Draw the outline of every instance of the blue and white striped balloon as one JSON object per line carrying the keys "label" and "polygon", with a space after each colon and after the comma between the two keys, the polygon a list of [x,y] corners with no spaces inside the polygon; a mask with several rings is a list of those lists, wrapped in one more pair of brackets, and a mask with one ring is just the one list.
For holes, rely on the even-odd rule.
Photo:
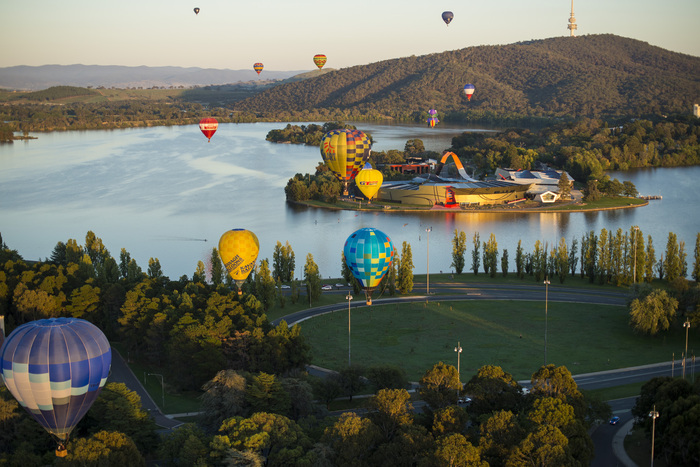
{"label": "blue and white striped balloon", "polygon": [[52,318],[29,322],[15,329],[5,340],[0,351],[0,361],[3,379],[9,391],[37,422],[58,440],[59,450],[65,452],[65,444],[70,433],[91,406],[106,382],[111,367],[111,349],[108,340],[99,328],[87,321],[75,318]]}

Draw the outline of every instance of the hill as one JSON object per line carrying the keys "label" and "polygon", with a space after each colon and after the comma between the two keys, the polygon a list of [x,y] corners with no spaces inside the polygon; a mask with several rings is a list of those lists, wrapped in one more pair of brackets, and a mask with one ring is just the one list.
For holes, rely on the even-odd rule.
{"label": "hill", "polygon": [[[317,77],[272,87],[233,105],[237,110],[255,112],[260,116],[328,111],[347,117],[402,118],[422,119],[429,108],[437,108],[442,119],[479,118],[517,116],[575,117],[628,116],[691,112],[693,103],[700,102],[700,58],[673,52],[637,40],[607,34],[576,37],[561,37],[495,46],[480,46],[426,55],[394,59],[332,71]],[[468,83],[474,84],[477,89],[469,103],[463,93],[463,86]]]}
{"label": "hill", "polygon": [[157,87],[186,87],[227,84],[244,81],[269,80],[283,80],[309,70],[293,71],[283,71],[265,70],[259,78],[250,64],[252,69],[245,70],[207,69],[192,67],[150,67],[144,66],[134,67],[118,66],[72,65],[19,66],[0,68],[0,88],[15,90],[39,90],[62,85],[84,87],[146,88]]}

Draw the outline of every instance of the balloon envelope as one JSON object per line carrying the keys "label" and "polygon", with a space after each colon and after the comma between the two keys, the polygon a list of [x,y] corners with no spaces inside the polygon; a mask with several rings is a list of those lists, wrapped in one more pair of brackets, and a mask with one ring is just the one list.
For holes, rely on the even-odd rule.
{"label": "balloon envelope", "polygon": [[442,14],[442,18],[446,25],[449,25],[452,20],[454,16],[452,12],[450,11],[444,11]]}
{"label": "balloon envelope", "polygon": [[256,71],[259,76],[264,67],[263,63],[258,62],[253,65],[254,70]]}
{"label": "balloon envelope", "polygon": [[211,138],[218,129],[218,121],[214,118],[208,117],[200,120],[199,127],[203,134],[207,137],[209,142]]}
{"label": "balloon envelope", "polygon": [[195,14],[198,14],[200,12],[200,8],[196,7],[194,9]]}
{"label": "balloon envelope", "polygon": [[219,254],[229,274],[238,286],[239,290],[239,294],[241,294],[241,287],[253,269],[259,252],[259,242],[257,237],[253,232],[243,229],[234,229],[226,232],[222,235],[219,241]]}
{"label": "balloon envelope", "polygon": [[321,140],[320,149],[322,157],[331,170],[340,181],[345,184],[344,195],[348,195],[347,188],[347,183],[353,179],[370,156],[371,148],[371,144],[368,136],[363,132],[359,130],[341,129],[336,129],[326,133]]}
{"label": "balloon envelope", "polygon": [[326,55],[322,54],[318,54],[313,57],[313,60],[316,66],[320,69],[322,69],[325,64],[327,60],[327,59]]}
{"label": "balloon envelope", "polygon": [[29,322],[15,329],[5,341],[0,352],[0,361],[3,379],[7,388],[25,410],[51,434],[59,440],[59,452],[66,442],[71,431],[87,412],[107,380],[111,364],[111,349],[108,340],[99,328],[85,320],[74,318],[52,318]]}
{"label": "balloon envelope", "polygon": [[373,169],[371,165],[367,163],[354,179],[360,191],[370,200],[376,195],[383,182],[383,175],[380,170]]}
{"label": "balloon envelope", "polygon": [[472,84],[466,84],[464,87],[464,92],[468,99],[469,100],[470,100],[475,90],[475,86]]}
{"label": "balloon envelope", "polygon": [[371,294],[373,290],[379,283],[388,270],[395,253],[394,247],[388,236],[378,229],[370,228],[364,228],[356,231],[347,238],[344,248],[344,256],[347,265],[366,293],[367,304],[371,305]]}

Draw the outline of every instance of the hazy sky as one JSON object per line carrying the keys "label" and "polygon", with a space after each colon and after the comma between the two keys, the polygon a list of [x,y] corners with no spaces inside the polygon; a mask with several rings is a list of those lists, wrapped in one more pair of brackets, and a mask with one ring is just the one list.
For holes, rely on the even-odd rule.
{"label": "hazy sky", "polygon": [[[172,66],[238,69],[251,69],[253,62],[262,61],[268,70],[313,70],[312,56],[320,52],[328,56],[327,68],[340,68],[407,56],[434,53],[480,45],[496,45],[568,35],[567,25],[571,4],[569,0],[482,0],[478,1],[414,0],[357,0],[351,1],[287,0],[0,0],[0,66],[60,64],[147,66]],[[579,35],[610,33],[640,40],[673,51],[700,56],[700,0],[576,0],[574,5]],[[444,10],[454,11],[454,19],[448,28],[440,18]],[[201,9],[198,16],[193,11],[194,6]]]}

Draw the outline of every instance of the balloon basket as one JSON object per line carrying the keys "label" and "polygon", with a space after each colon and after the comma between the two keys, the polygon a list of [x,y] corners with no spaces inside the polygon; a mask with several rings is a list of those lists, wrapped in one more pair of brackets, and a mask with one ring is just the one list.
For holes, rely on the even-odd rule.
{"label": "balloon basket", "polygon": [[55,453],[56,457],[63,458],[65,458],[67,455],[67,450],[64,445],[59,445],[55,451]]}

